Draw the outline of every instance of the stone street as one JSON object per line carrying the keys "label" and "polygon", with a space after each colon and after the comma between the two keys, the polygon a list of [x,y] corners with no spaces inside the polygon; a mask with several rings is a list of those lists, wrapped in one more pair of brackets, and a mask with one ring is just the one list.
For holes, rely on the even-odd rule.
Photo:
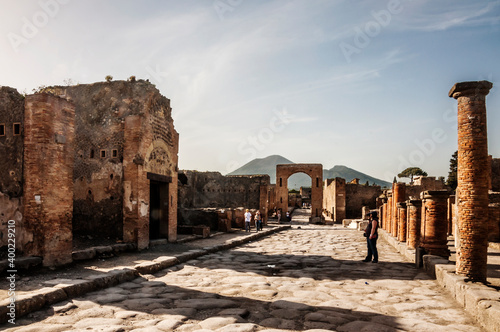
{"label": "stone street", "polygon": [[384,241],[379,241],[380,263],[361,263],[366,253],[366,242],[361,232],[336,226],[308,225],[299,209],[293,219],[292,228],[233,249],[209,254],[151,275],[143,275],[135,280],[54,305],[49,308],[18,319],[16,326],[2,325],[8,331],[126,331],[147,332],[162,331],[197,332],[304,331],[317,332],[326,331],[482,331],[471,317],[432,279],[422,270],[417,269]]}

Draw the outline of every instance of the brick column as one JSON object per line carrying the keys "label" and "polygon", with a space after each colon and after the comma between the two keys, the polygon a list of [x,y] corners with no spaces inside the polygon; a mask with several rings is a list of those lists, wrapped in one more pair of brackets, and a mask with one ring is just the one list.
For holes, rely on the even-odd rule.
{"label": "brick column", "polygon": [[406,184],[402,183],[396,183],[394,184],[393,185],[393,198],[394,214],[392,228],[391,233],[394,237],[398,237],[399,219],[398,213],[397,204],[405,201],[406,199]]}
{"label": "brick column", "polygon": [[448,227],[447,220],[447,200],[449,196],[449,192],[445,191],[426,191],[422,193],[423,199],[423,214],[425,215],[422,235],[420,247],[425,248],[427,254],[448,258],[450,254],[447,243],[447,231]]}
{"label": "brick column", "polygon": [[385,230],[389,233],[391,232],[392,226],[392,204],[393,200],[392,193],[388,193],[387,213],[387,221],[385,224]]}
{"label": "brick column", "polygon": [[493,84],[487,81],[465,82],[454,84],[448,95],[458,100],[458,185],[457,190],[458,200],[458,226],[460,241],[460,246],[457,250],[457,256],[456,273],[478,282],[486,282],[487,277],[488,221],[488,189],[489,183],[488,168],[487,125],[485,99]]}
{"label": "brick column", "polygon": [[406,242],[407,224],[407,208],[406,203],[402,202],[398,203],[397,202],[398,214],[398,241],[401,242]]}
{"label": "brick column", "polygon": [[73,104],[61,98],[46,94],[27,95],[25,102],[24,179],[25,218],[27,231],[33,234],[33,240],[26,247],[27,255],[43,256],[43,266],[53,266],[66,264],[72,262],[72,237],[73,197],[74,185],[73,180],[74,150],[74,136],[75,109]]}
{"label": "brick column", "polygon": [[418,200],[407,200],[408,220],[408,229],[407,244],[408,248],[412,249],[416,249],[419,244],[420,240],[421,218],[421,213],[422,201]]}

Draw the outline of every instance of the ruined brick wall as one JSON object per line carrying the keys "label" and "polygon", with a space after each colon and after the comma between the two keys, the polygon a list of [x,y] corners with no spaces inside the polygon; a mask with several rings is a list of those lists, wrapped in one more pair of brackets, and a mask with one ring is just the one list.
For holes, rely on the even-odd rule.
{"label": "ruined brick wall", "polygon": [[345,179],[341,178],[337,178],[333,179],[327,179],[325,182],[323,195],[324,199],[323,209],[326,214],[331,217],[333,221],[339,223],[346,218],[346,183]]}
{"label": "ruined brick wall", "polygon": [[[273,192],[270,188],[270,179],[268,175],[232,176],[224,176],[218,172],[201,172],[185,170],[180,170],[179,175],[178,200],[178,217],[179,225],[204,225],[208,226],[213,230],[217,230],[218,226],[218,216],[217,209],[223,209],[227,210],[234,209],[241,207],[255,210],[260,209],[264,217],[267,218],[267,213],[270,207],[269,204],[268,195]],[[234,221],[234,217],[229,215],[228,219]]]}
{"label": "ruined brick wall", "polygon": [[376,209],[377,197],[381,195],[382,191],[380,186],[368,186],[356,184],[348,183],[344,185],[346,194],[345,198],[346,206],[346,219],[352,219],[361,218],[362,210],[361,212],[363,206],[367,206],[371,209]]}
{"label": "ruined brick wall", "polygon": [[491,161],[491,190],[495,192],[500,192],[500,158],[492,158]]}
{"label": "ruined brick wall", "polygon": [[419,177],[421,176],[413,178],[415,179],[413,185],[407,184],[406,189],[406,195],[407,199],[419,199],[422,192],[427,191],[435,191],[447,189],[447,187],[444,182],[444,178],[441,177],[436,179],[436,177]]}
{"label": "ruined brick wall", "polygon": [[224,176],[218,172],[200,172],[187,170],[183,170],[179,172],[182,178],[187,179],[179,187],[179,208],[232,208],[243,207],[251,209],[257,209],[261,208],[261,186],[270,186],[270,179],[268,175],[240,176]]}
{"label": "ruined brick wall", "polygon": [[[72,100],[76,108],[76,146],[74,176],[75,191],[74,200],[74,233],[79,234],[95,234],[95,230],[99,228],[99,235],[121,239],[123,234],[124,184],[125,119],[140,116],[141,122],[128,121],[138,125],[139,135],[137,139],[141,140],[133,149],[130,162],[135,161],[143,170],[165,175],[165,169],[174,171],[176,178],[178,134],[174,130],[171,115],[170,101],[161,95],[152,84],[142,81],[133,82],[115,81],[65,87],[48,88],[52,92]],[[145,186],[149,186],[145,178],[147,174],[142,174]],[[144,193],[147,197],[146,210],[149,200],[149,193]],[[143,189],[147,192],[149,187]]]}
{"label": "ruined brick wall", "polygon": [[73,101],[76,109],[76,141],[74,175],[75,194],[74,199],[74,229],[77,234],[96,234],[94,230],[99,229],[99,235],[135,242],[141,241],[141,249],[148,246],[150,233],[150,186],[158,181],[162,183],[161,208],[157,213],[162,221],[155,231],[157,235],[167,237],[172,241],[176,239],[178,143],[178,134],[174,128],[171,113],[170,100],[160,94],[154,86],[148,82],[140,80],[135,82],[115,81],[65,87],[53,87],[46,89],[53,93]]}
{"label": "ruined brick wall", "polygon": [[25,250],[30,255],[43,257],[43,264],[47,266],[62,265],[72,262],[72,232],[73,188],[74,142],[75,135],[74,128],[75,112],[74,105],[64,99],[42,93],[26,97],[25,112],[24,169],[25,229],[33,235],[33,241],[26,245]]}
{"label": "ruined brick wall", "polygon": [[23,184],[23,164],[24,112],[24,97],[14,89],[9,87],[0,87],[0,248],[7,245],[7,224],[9,220],[15,220],[17,233],[16,236],[16,246],[21,251],[22,244],[28,241],[21,232],[23,224],[23,208],[22,204]]}

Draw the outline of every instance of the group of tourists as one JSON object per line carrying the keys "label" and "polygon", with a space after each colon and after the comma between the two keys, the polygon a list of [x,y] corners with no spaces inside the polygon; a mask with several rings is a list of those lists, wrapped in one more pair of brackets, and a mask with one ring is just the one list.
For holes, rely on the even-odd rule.
{"label": "group of tourists", "polygon": [[[255,213],[254,217],[257,233],[259,230],[263,230],[263,223],[262,216],[259,210]],[[252,213],[248,210],[250,209],[246,209],[246,211],[244,215],[245,221],[245,230],[246,232],[250,232],[252,216]]]}

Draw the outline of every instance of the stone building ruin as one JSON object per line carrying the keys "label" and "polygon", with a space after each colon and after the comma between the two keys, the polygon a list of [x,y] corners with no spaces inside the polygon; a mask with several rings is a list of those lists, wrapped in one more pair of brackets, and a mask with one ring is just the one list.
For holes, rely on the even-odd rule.
{"label": "stone building ruin", "polygon": [[181,170],[179,174],[179,192],[178,225],[183,226],[208,226],[211,231],[227,231],[234,227],[244,227],[243,213],[246,208],[250,209],[254,213],[259,209],[266,223],[267,221],[271,191],[270,179],[268,175],[228,176],[224,176],[217,172],[204,172]]}
{"label": "stone building ruin", "polygon": [[44,88],[41,92],[26,96],[20,95],[14,88],[0,87],[0,154],[10,158],[0,158],[0,247],[6,244],[5,231],[8,220],[16,220],[17,241],[17,251],[26,255],[43,257],[43,264],[48,266],[65,264],[72,261],[73,239],[80,237],[107,238],[133,244],[139,249],[147,248],[151,238],[162,237],[175,242],[177,235],[177,202],[178,134],[174,128],[169,101],[149,82],[140,80],[131,82],[121,81]]}

